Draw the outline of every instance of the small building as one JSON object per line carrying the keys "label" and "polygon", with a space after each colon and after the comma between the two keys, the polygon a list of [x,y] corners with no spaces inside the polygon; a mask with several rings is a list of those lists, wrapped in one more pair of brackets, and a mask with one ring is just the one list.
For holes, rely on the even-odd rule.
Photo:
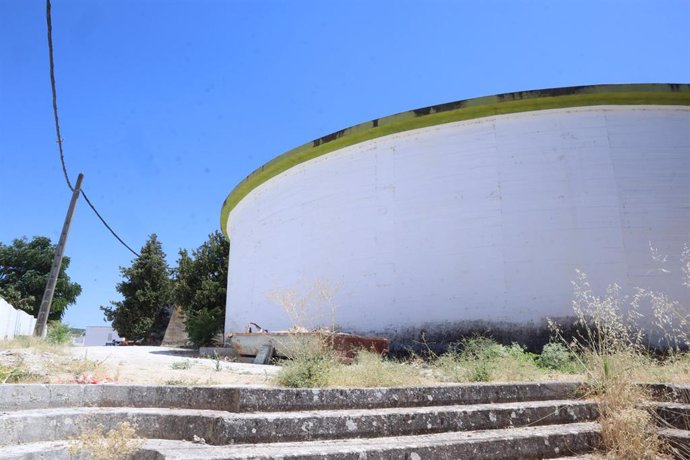
{"label": "small building", "polygon": [[73,344],[79,346],[101,346],[113,344],[113,341],[119,342],[121,339],[117,332],[111,326],[87,326],[84,333],[79,337],[74,340]]}

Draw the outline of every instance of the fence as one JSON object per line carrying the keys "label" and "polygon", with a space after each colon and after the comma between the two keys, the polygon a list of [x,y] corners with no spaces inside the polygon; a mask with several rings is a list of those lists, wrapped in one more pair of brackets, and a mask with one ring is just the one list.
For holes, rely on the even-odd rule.
{"label": "fence", "polygon": [[37,319],[23,311],[16,309],[9,304],[4,299],[0,298],[0,340],[12,340],[15,336],[28,335],[32,335]]}

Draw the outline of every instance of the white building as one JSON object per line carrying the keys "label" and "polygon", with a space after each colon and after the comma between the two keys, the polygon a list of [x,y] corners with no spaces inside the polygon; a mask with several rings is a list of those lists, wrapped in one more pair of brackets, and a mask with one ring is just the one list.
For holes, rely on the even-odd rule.
{"label": "white building", "polygon": [[73,343],[74,345],[85,346],[104,346],[107,344],[111,344],[115,341],[119,341],[121,340],[117,332],[112,327],[106,326],[87,326],[82,336],[75,339]]}
{"label": "white building", "polygon": [[[336,288],[336,322],[344,331],[386,335],[401,343],[418,340],[423,333],[432,340],[452,340],[469,331],[486,328],[516,335],[538,332],[545,318],[571,315],[572,283],[577,268],[587,273],[594,288],[602,292],[609,283],[617,283],[628,293],[635,287],[658,289],[690,307],[690,291],[681,284],[680,254],[690,238],[690,85],[606,85],[513,93],[434,106],[364,123],[303,145],[267,163],[234,188],[224,203],[221,222],[231,242],[225,331],[243,331],[251,321],[273,331],[292,326],[284,309],[269,299],[272,292],[287,288],[306,293],[318,279]],[[650,243],[667,261],[650,256]]]}

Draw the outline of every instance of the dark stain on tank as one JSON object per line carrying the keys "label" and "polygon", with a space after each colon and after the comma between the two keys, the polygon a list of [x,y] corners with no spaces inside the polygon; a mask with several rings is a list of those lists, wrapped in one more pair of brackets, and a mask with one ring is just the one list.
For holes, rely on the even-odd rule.
{"label": "dark stain on tank", "polygon": [[[362,335],[385,337],[390,341],[389,354],[396,357],[404,357],[412,355],[442,354],[466,338],[480,336],[490,338],[501,344],[509,346],[513,343],[517,343],[534,353],[540,353],[544,345],[549,343],[552,333],[546,321],[522,323],[478,320],[474,321],[453,321],[428,323],[415,327],[374,331],[352,331]],[[570,317],[552,318],[560,326],[561,333],[566,340],[570,340],[577,333],[577,329],[574,325],[576,319]]]}
{"label": "dark stain on tank", "polygon": [[452,102],[441,104],[436,105],[414,110],[415,115],[419,116],[430,115],[428,114],[443,112],[455,110],[462,108],[466,106],[467,100],[460,100]]}
{"label": "dark stain on tank", "polygon": [[343,129],[317,139],[313,141],[313,147],[318,147],[319,145],[327,143],[337,139],[341,137],[346,133],[347,129]]}

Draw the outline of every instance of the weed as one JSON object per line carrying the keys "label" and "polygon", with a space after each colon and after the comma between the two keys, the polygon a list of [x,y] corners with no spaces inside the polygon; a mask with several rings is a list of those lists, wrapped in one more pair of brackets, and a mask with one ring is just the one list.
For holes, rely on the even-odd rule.
{"label": "weed", "polygon": [[222,370],[221,359],[219,354],[215,351],[213,353],[213,358],[215,365],[215,370],[216,372],[220,372]]}
{"label": "weed", "polygon": [[78,439],[73,440],[70,450],[70,455],[81,455],[85,454],[89,456],[94,460],[112,460],[117,459],[121,460],[131,458],[139,449],[143,443],[143,439],[136,436],[136,426],[126,421],[120,423],[114,428],[106,431],[103,425],[99,424],[94,430],[87,431],[81,434]]}
{"label": "weed", "polygon": [[371,351],[360,351],[351,365],[340,364],[332,367],[328,375],[328,385],[342,387],[382,387],[405,386],[413,386],[422,384],[423,380],[419,372],[408,364],[390,361]]}
{"label": "weed", "polygon": [[557,342],[554,342],[544,345],[542,352],[536,360],[536,364],[541,368],[567,373],[580,373],[584,371],[577,358],[570,349],[561,343]]}
{"label": "weed", "polygon": [[19,365],[11,366],[6,366],[0,365],[0,384],[11,383],[19,383],[33,381],[36,377],[22,367],[21,362]]}
{"label": "weed", "polygon": [[432,365],[442,379],[457,382],[485,382],[493,380],[535,380],[544,377],[544,372],[537,367],[534,355],[525,351],[520,345],[514,344],[509,347],[498,344],[492,339],[486,337],[476,336],[462,340],[445,354],[433,358]]}
{"label": "weed", "polygon": [[191,362],[188,360],[184,360],[182,361],[178,361],[174,362],[171,364],[171,368],[175,370],[186,370],[191,368],[192,366]]}
{"label": "weed", "polygon": [[323,387],[328,385],[330,371],[339,364],[333,352],[325,346],[321,338],[313,337],[305,337],[297,341],[301,343],[296,351],[291,352],[291,357],[284,364],[280,371],[275,377],[275,384],[288,387]]}
{"label": "weed", "polygon": [[336,290],[328,282],[317,279],[307,294],[300,293],[297,289],[291,288],[273,291],[268,296],[271,301],[279,305],[288,316],[291,324],[291,330],[297,332],[305,332],[311,329],[327,329],[332,332],[336,330],[335,317],[337,308],[335,301]]}
{"label": "weed", "polygon": [[179,386],[193,386],[199,384],[199,378],[192,379],[188,378],[171,378],[173,379],[168,379],[163,382],[164,385]]}
{"label": "weed", "polygon": [[[654,311],[661,308],[660,301],[665,298],[655,294],[651,297],[648,291],[638,290],[625,309],[627,299],[621,295],[619,287],[615,284],[608,287],[605,296],[599,297],[594,294],[585,274],[577,270],[574,286],[573,309],[580,332],[570,341],[565,341],[557,325],[550,323],[554,333],[577,359],[586,372],[590,395],[597,400],[599,408],[603,447],[607,453],[615,458],[653,459],[659,457],[659,453],[665,448],[664,443],[655,432],[653,415],[640,407],[649,394],[634,381],[656,366],[645,349],[641,329],[638,325],[640,305],[642,298],[655,298]],[[673,337],[678,337],[677,332],[672,330]]]}

